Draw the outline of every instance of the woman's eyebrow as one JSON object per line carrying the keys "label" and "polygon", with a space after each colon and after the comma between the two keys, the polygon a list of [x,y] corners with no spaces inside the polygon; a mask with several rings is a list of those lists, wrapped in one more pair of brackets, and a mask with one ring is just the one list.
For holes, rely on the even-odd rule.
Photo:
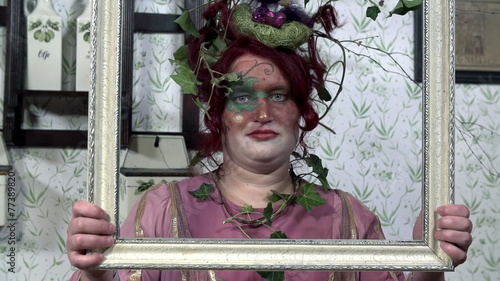
{"label": "woman's eyebrow", "polygon": [[269,92],[276,91],[284,91],[288,93],[289,93],[291,89],[287,85],[279,84],[277,85],[273,85],[270,87],[268,89]]}

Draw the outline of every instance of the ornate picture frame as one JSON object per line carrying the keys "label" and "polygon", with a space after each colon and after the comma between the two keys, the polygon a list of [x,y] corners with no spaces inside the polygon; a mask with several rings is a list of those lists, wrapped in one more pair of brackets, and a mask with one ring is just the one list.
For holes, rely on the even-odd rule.
{"label": "ornate picture frame", "polygon": [[[138,239],[122,238],[116,233],[116,243],[104,251],[106,259],[98,268],[103,269],[219,269],[244,270],[336,270],[347,271],[388,270],[415,271],[422,270],[453,270],[452,260],[443,252],[434,236],[437,227],[434,223],[438,215],[434,210],[439,206],[453,202],[453,147],[454,143],[453,106],[454,77],[453,60],[453,21],[454,1],[434,1],[426,0],[424,4],[424,78],[423,113],[424,117],[423,138],[423,168],[424,172],[422,204],[424,222],[423,240],[415,241],[348,240],[241,240],[150,238]],[[110,220],[118,224],[119,119],[120,109],[120,56],[121,26],[123,19],[121,15],[121,1],[94,1],[93,18],[92,85],[89,98],[88,193],[89,201],[99,205],[110,214]]]}

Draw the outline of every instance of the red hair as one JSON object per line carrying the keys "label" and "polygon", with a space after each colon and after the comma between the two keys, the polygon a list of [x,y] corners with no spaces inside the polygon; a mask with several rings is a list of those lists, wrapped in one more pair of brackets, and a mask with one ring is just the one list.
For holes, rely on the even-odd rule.
{"label": "red hair", "polygon": [[[222,88],[213,86],[211,74],[203,65],[199,65],[201,44],[209,44],[217,38],[219,27],[214,19],[218,11],[222,13],[222,21],[227,28],[226,38],[228,43],[228,47],[215,64],[210,68],[216,73],[229,73],[231,67],[236,60],[243,55],[250,54],[269,60],[280,70],[289,84],[291,91],[291,97],[297,106],[301,117],[303,121],[299,126],[302,132],[298,141],[303,150],[304,154],[307,154],[307,146],[304,141],[305,133],[314,129],[319,123],[319,116],[313,106],[312,94],[314,90],[323,87],[325,82],[326,67],[316,54],[315,41],[311,38],[308,43],[308,58],[304,57],[293,50],[282,48],[271,48],[252,37],[244,36],[239,33],[230,20],[230,11],[225,0],[221,0],[209,6],[204,14],[208,22],[200,31],[202,37],[193,39],[189,46],[189,59],[192,68],[197,70],[197,80],[201,82],[198,96],[202,102],[208,103],[208,113],[204,117],[204,121],[207,131],[202,134],[202,140],[200,150],[204,156],[212,158],[213,154],[222,150],[222,142],[223,126],[222,117],[227,101],[226,94]],[[209,45],[204,47],[208,49]]]}

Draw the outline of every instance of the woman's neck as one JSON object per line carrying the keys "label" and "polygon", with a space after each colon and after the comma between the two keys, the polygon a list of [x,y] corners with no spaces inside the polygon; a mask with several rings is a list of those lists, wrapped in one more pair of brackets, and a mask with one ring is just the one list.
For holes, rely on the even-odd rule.
{"label": "woman's neck", "polygon": [[255,208],[261,208],[266,207],[269,202],[268,197],[275,191],[281,193],[293,193],[294,187],[289,171],[288,163],[270,171],[263,171],[246,169],[229,160],[225,161],[218,173],[219,181],[219,189],[224,197],[235,204],[242,206],[246,204],[251,205]]}

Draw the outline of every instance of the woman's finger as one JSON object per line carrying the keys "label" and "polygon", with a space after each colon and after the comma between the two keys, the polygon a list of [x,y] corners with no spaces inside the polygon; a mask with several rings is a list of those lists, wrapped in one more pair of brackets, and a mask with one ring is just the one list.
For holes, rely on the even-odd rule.
{"label": "woman's finger", "polygon": [[83,234],[108,235],[112,235],[116,231],[116,227],[112,224],[106,221],[99,220],[91,218],[83,217],[76,217],[71,220],[68,226],[67,234],[68,232],[68,237],[72,235],[80,233]]}
{"label": "woman's finger", "polygon": [[469,218],[470,214],[469,210],[466,206],[457,204],[451,204],[447,205],[441,206],[437,208],[437,212],[442,216],[457,216],[467,218]]}
{"label": "woman's finger", "polygon": [[448,215],[444,216],[437,220],[437,227],[441,229],[449,229],[471,233],[473,228],[473,224],[472,224],[471,220],[465,217]]}
{"label": "woman's finger", "polygon": [[77,201],[73,206],[73,218],[80,217],[85,217],[92,218],[100,220],[109,220],[109,216],[108,215],[103,209],[98,206],[94,204],[83,201]]}
{"label": "woman's finger", "polygon": [[461,231],[447,229],[443,229],[436,232],[435,236],[438,240],[452,244],[453,244],[457,247],[463,251],[467,252],[468,249],[472,242],[472,237],[470,233]]}
{"label": "woman's finger", "polygon": [[103,236],[87,234],[75,234],[68,237],[67,242],[67,247],[69,251],[78,251],[91,250],[99,248],[104,248],[109,247],[113,245],[115,241],[113,237],[109,236]]}
{"label": "woman's finger", "polygon": [[71,264],[76,267],[81,269],[85,269],[96,266],[103,262],[104,260],[104,255],[101,253],[94,253],[90,255],[81,254],[80,252],[76,251],[69,251],[68,253],[68,257],[70,261]]}
{"label": "woman's finger", "polygon": [[465,262],[467,258],[467,252],[462,250],[454,244],[446,242],[447,241],[441,241],[440,246],[446,254],[447,254],[451,257],[454,262],[454,265],[457,266]]}

